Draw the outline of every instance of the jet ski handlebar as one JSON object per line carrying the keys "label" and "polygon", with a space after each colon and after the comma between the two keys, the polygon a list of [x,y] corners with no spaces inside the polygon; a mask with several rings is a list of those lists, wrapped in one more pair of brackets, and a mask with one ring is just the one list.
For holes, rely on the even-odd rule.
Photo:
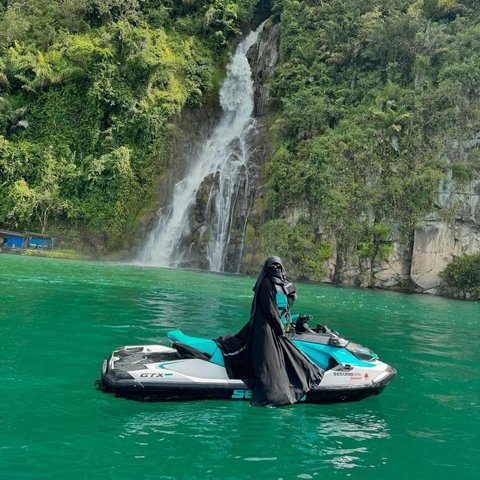
{"label": "jet ski handlebar", "polygon": [[285,330],[288,335],[293,338],[297,335],[303,336],[306,335],[308,336],[313,335],[316,337],[323,337],[321,343],[325,343],[334,346],[345,346],[349,342],[339,333],[331,329],[327,326],[318,324],[313,328],[309,328],[308,322],[313,320],[313,316],[300,314],[292,316],[291,323],[287,324]]}

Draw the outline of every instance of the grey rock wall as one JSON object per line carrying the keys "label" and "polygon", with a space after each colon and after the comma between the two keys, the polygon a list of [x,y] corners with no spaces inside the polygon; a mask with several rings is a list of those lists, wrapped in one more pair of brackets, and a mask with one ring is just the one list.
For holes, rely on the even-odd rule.
{"label": "grey rock wall", "polygon": [[191,162],[198,154],[203,139],[208,137],[216,124],[221,113],[221,109],[217,95],[212,95],[201,110],[183,110],[181,114],[173,118],[171,124],[171,138],[169,144],[169,150],[166,155],[166,167],[165,172],[160,181],[155,203],[146,210],[139,222],[136,247],[131,250],[130,255],[136,255],[145,243],[145,239],[165,210],[170,209],[173,190],[176,183],[185,176],[185,173]]}
{"label": "grey rock wall", "polygon": [[[419,292],[436,294],[440,283],[440,274],[455,257],[472,254],[480,254],[480,178],[468,182],[455,180],[451,172],[439,188],[436,211],[419,223],[413,235],[413,242],[410,246],[403,243],[398,232],[393,235],[393,252],[387,260],[376,262],[372,265],[365,261],[359,264],[358,259],[350,258],[331,259],[326,266],[330,273],[325,280],[347,285],[368,286],[396,289],[402,288],[407,283]],[[470,141],[463,144],[463,149],[476,148],[480,142]]]}
{"label": "grey rock wall", "polygon": [[471,183],[468,187],[464,187],[459,191],[453,188],[448,199],[449,203],[457,206],[451,219],[445,220],[438,214],[425,219],[416,229],[412,256],[411,277],[420,290],[429,293],[435,293],[440,283],[439,274],[455,257],[470,254],[480,254],[480,181]]}

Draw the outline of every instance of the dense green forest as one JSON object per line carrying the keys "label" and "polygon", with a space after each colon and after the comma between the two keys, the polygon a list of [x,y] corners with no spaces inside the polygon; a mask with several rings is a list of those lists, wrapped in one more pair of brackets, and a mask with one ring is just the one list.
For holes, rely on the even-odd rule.
{"label": "dense green forest", "polygon": [[270,119],[273,154],[263,174],[264,192],[247,231],[247,243],[259,243],[256,251],[283,255],[298,277],[319,278],[323,261],[335,251],[374,261],[389,256],[393,231],[409,245],[418,220],[436,209],[435,200],[441,180],[451,171],[455,182],[468,182],[479,176],[480,149],[471,148],[466,156],[452,145],[467,142],[480,131],[480,6],[473,0],[0,0],[0,225],[7,229],[61,229],[109,250],[120,247],[135,230],[141,212],[153,204],[161,175],[169,168],[168,147],[175,119],[184,109],[202,109],[218,89],[229,49],[240,32],[270,16],[281,26],[279,63],[270,86]]}
{"label": "dense green forest", "polygon": [[[263,236],[278,254],[290,259],[298,275],[310,278],[322,276],[322,262],[332,254],[332,249],[358,259],[381,260],[390,254],[393,231],[408,246],[413,240],[414,227],[423,216],[437,209],[435,202],[441,180],[451,171],[455,182],[466,183],[480,176],[480,153],[478,146],[464,155],[461,148],[454,152],[453,145],[471,140],[480,130],[480,7],[475,0],[346,0],[312,1],[284,0],[276,3],[281,12],[280,61],[271,87],[276,106],[276,151],[269,165],[267,178],[269,197],[267,208],[274,218],[262,227]],[[454,210],[441,212],[446,216],[454,214]]]}
{"label": "dense green forest", "polygon": [[216,90],[223,72],[229,43],[252,18],[257,1],[199,0],[3,0],[0,4],[0,224],[2,228],[56,231],[61,228],[63,239],[68,232],[86,245],[103,246],[109,249],[121,246],[125,235],[131,234],[140,211],[155,197],[159,177],[169,167],[166,156],[173,118],[185,108],[200,108]]}

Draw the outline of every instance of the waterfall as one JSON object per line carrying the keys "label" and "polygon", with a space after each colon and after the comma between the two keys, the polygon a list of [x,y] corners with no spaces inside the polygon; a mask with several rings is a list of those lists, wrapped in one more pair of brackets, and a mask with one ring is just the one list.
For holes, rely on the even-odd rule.
{"label": "waterfall", "polygon": [[254,87],[249,63],[246,56],[250,47],[256,43],[263,27],[263,23],[255,32],[251,32],[238,46],[230,58],[225,79],[220,89],[220,102],[222,113],[217,125],[201,147],[198,154],[192,159],[183,179],[174,186],[171,203],[160,211],[157,223],[148,236],[144,247],[137,260],[142,264],[171,267],[184,266],[192,248],[192,241],[188,239],[192,234],[191,215],[200,194],[207,188],[208,192],[205,210],[205,223],[200,234],[204,240],[203,256],[205,257],[203,265],[214,271],[223,271],[227,247],[229,242],[233,210],[241,185],[248,186],[246,175],[246,164],[248,160],[252,136],[255,135],[256,123],[253,117],[254,101]]}

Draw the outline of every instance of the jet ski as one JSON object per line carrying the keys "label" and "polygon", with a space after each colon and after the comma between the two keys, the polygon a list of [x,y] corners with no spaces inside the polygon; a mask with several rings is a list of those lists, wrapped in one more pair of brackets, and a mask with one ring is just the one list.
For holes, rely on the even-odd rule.
{"label": "jet ski", "polygon": [[[119,347],[102,364],[101,380],[97,381],[97,388],[124,398],[145,401],[173,401],[206,399],[225,400],[251,400],[252,392],[241,379],[229,378],[226,370],[222,351],[214,340],[186,335],[180,330],[174,330],[167,333],[172,346],[156,345],[140,345]],[[380,361],[377,355],[369,349],[346,339],[342,335],[326,326],[319,325],[312,331],[305,322],[298,322],[286,331],[290,340],[314,363],[324,371],[323,379],[317,387],[309,391],[300,401],[308,403],[327,403],[357,401],[373,395],[378,395],[396,377],[396,369]]]}

